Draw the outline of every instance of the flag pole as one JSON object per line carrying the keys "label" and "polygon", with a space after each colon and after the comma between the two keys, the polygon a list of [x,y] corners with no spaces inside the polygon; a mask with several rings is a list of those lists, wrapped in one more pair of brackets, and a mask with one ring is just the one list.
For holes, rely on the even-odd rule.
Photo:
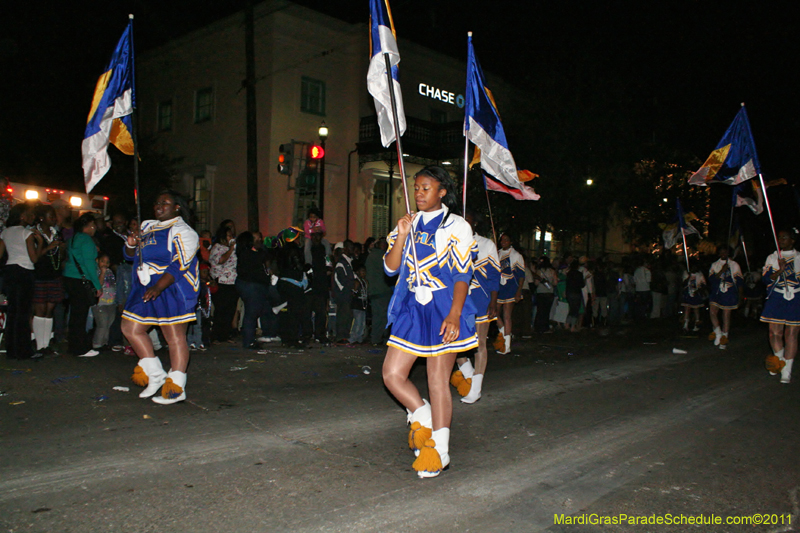
{"label": "flag pole", "polygon": [[749,259],[745,242],[743,235],[740,234],[740,239],[743,249],[747,266],[748,272],[748,274],[751,270]]}
{"label": "flag pole", "polygon": [[680,227],[682,236],[684,253],[686,262],[687,269],[687,273],[690,274],[691,273],[689,263],[688,252],[686,243],[685,230],[683,227]]}
{"label": "flag pole", "polygon": [[[401,140],[401,136],[395,91],[394,90],[394,80],[391,73],[391,63],[389,53],[385,52],[383,54],[385,62],[388,87],[390,96],[393,119],[393,124],[395,135],[398,164],[402,180],[405,205],[407,214],[412,214],[406,180]],[[411,244],[411,248],[414,265],[416,285],[418,288],[421,284],[420,279],[417,254],[413,236],[413,221],[412,221]]]}
{"label": "flag pole", "polygon": [[467,193],[467,187],[468,165],[468,152],[469,140],[467,136],[465,130],[465,137],[464,160],[463,180],[462,203],[462,215],[466,215]]}
{"label": "flag pole", "polygon": [[[139,189],[139,170],[138,135],[137,137],[138,124],[136,108],[135,89],[133,90],[132,112],[132,130],[131,134],[133,143],[134,155],[134,192],[136,207],[137,225],[141,229],[141,209]],[[129,13],[129,18],[131,29],[129,34],[131,51],[133,57],[131,62],[132,76],[132,85],[135,88],[135,60],[133,36],[133,23],[134,15]]]}
{"label": "flag pole", "polygon": [[781,257],[781,253],[776,232],[772,213],[770,203],[768,197],[766,185],[764,181],[763,174],[759,171],[759,177],[761,185],[765,203],[767,210],[773,235],[779,259]]}
{"label": "flag pole", "polygon": [[488,193],[488,190],[485,185],[485,176],[484,179],[484,188],[486,196],[489,213],[491,226],[492,228],[493,239],[496,245],[498,244],[492,212],[491,205]]}
{"label": "flag pole", "polygon": [[[469,164],[468,157],[468,152],[469,138],[467,134],[468,118],[465,113],[464,135],[465,139],[464,158],[463,184],[462,201],[462,215],[466,215],[467,187],[468,165]],[[472,32],[468,31],[468,39],[472,37]],[[487,199],[488,201],[488,194]]]}

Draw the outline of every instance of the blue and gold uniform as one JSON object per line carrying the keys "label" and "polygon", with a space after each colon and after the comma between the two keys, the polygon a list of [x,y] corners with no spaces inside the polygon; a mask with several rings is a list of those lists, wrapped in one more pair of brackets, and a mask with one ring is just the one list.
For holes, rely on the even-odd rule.
{"label": "blue and gold uniform", "polygon": [[499,259],[501,271],[500,281],[497,304],[514,303],[518,288],[525,278],[525,272],[524,261],[521,255],[512,246],[507,250],[500,249],[499,254]]}
{"label": "blue and gold uniform", "polygon": [[[724,310],[732,310],[738,308],[739,300],[739,292],[745,282],[740,267],[736,261],[719,259],[711,267],[709,273],[709,304]],[[727,262],[728,268],[727,272],[721,273],[721,272]]]}
{"label": "blue and gold uniform", "polygon": [[[405,246],[399,272],[399,279],[389,306],[388,321],[392,326],[392,334],[387,344],[408,353],[422,357],[430,357],[452,352],[463,352],[477,347],[478,341],[475,331],[475,307],[470,298],[466,298],[460,317],[459,336],[455,341],[444,344],[440,332],[441,325],[451,310],[455,283],[461,281],[470,284],[473,273],[473,262],[477,255],[477,248],[470,225],[461,217],[450,213],[444,205],[441,211],[433,213],[420,213],[415,217],[409,238],[413,237],[419,263],[421,284],[432,290],[432,300],[425,305],[418,302],[413,291],[416,281],[413,256],[407,243],[397,243],[398,229],[394,229],[387,239],[389,245],[388,254],[395,245]],[[392,271],[384,264],[387,275],[397,275],[399,271]]]}
{"label": "blue and gold uniform", "polygon": [[[143,223],[141,232],[142,242],[141,253],[133,257],[128,256],[126,250],[126,259],[134,261],[132,287],[122,317],[137,323],[149,325],[171,325],[194,321],[196,317],[195,312],[199,291],[198,261],[196,255],[199,244],[198,235],[180,216],[167,221],[148,220]],[[153,300],[144,303],[143,297],[147,289],[155,285],[164,273],[170,273],[175,281]],[[139,263],[143,264],[143,271],[139,271]]]}
{"label": "blue and gold uniform", "polygon": [[800,326],[800,254],[795,250],[782,250],[781,257],[786,260],[786,266],[784,272],[775,280],[771,280],[771,275],[779,270],[777,250],[767,258],[763,271],[763,281],[766,286],[768,296],[760,320],[769,323],[782,324],[788,326]]}
{"label": "blue and gold uniform", "polygon": [[488,319],[488,307],[491,300],[491,292],[499,291],[501,270],[496,246],[493,241],[474,233],[474,237],[478,250],[478,257],[474,264],[474,274],[470,284],[469,295],[476,309],[475,324],[486,323],[496,320],[496,317]]}

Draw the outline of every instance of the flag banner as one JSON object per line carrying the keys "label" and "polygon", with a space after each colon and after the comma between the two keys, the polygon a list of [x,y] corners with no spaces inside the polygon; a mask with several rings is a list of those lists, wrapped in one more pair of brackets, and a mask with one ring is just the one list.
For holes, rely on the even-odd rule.
{"label": "flag banner", "polygon": [[484,174],[484,180],[485,188],[489,190],[509,194],[517,200],[539,200],[540,196],[530,187],[523,185],[518,189],[510,187],[501,181],[496,179],[489,175]]}
{"label": "flag banner", "polygon": [[702,240],[703,236],[691,223],[692,220],[697,220],[696,215],[692,212],[684,214],[681,202],[677,198],[677,223],[679,228],[683,230],[684,235],[697,234]]}
{"label": "flag banner", "polygon": [[106,151],[110,142],[126,155],[134,155],[134,149],[132,135],[132,114],[135,102],[132,36],[132,21],[130,21],[118,43],[106,70],[99,78],[97,82],[82,144],[82,164],[87,194],[105,175],[112,164]]}
{"label": "flag banner", "polygon": [[398,75],[398,66],[400,59],[393,22],[388,0],[370,0],[370,39],[371,57],[367,77],[367,85],[369,93],[373,96],[381,135],[382,146],[387,147],[396,140],[391,102],[391,97],[384,54],[389,54],[391,73],[397,111],[400,135],[404,134],[406,130],[406,122]]}
{"label": "flag banner", "polygon": [[747,185],[743,183],[736,186],[734,190],[734,203],[735,207],[747,206],[754,214],[759,215],[764,211],[764,197],[757,180],[751,181],[754,198],[744,194]]}
{"label": "flag banner", "polygon": [[490,190],[501,190],[521,200],[538,200],[539,196],[528,187],[524,186],[519,179],[517,167],[508,145],[500,117],[491,92],[486,86],[483,72],[474,52],[471,35],[468,39],[468,57],[465,114],[465,135],[476,147],[473,164],[479,159],[482,170],[487,174],[486,185]]}
{"label": "flag banner", "polygon": [[737,185],[756,176],[761,170],[747,114],[743,104],[740,110],[716,147],[703,165],[689,178],[689,183],[693,185],[705,186],[711,183],[724,183],[730,185]]}

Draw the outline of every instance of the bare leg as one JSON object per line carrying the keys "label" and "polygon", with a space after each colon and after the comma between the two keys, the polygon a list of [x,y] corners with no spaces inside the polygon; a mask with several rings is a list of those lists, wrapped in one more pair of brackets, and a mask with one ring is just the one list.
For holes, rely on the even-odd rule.
{"label": "bare leg", "polygon": [[715,329],[720,327],[718,315],[719,313],[719,308],[715,305],[709,305],[709,310],[710,320],[713,328]]}
{"label": "bare leg", "polygon": [[502,312],[503,316],[504,332],[505,335],[512,335],[512,319],[513,311],[515,303],[510,301],[509,303],[503,304],[503,308]]}
{"label": "bare leg", "polygon": [[800,331],[800,326],[785,326],[785,349],[784,356],[786,360],[791,360],[795,358],[797,352],[798,342],[798,334]]}
{"label": "bare leg", "polygon": [[170,359],[171,370],[175,371],[186,372],[189,360],[189,350],[186,335],[188,324],[177,324],[166,326],[161,326],[161,330],[168,344]]}
{"label": "bare leg", "polygon": [[730,333],[730,324],[731,320],[732,310],[728,309],[724,309],[726,310],[722,310],[723,322],[722,331],[726,333]]}
{"label": "bare leg", "polygon": [[[774,353],[778,352],[784,348],[784,324],[779,324],[769,323],[769,339],[770,345]],[[796,351],[796,344],[795,349]]]}
{"label": "bare leg", "polygon": [[123,318],[121,325],[121,329],[123,334],[130,344],[139,358],[151,358],[155,357],[152,341],[147,333],[150,326],[137,323]]}
{"label": "bare leg", "polygon": [[426,361],[428,377],[428,387],[432,411],[433,429],[435,431],[442,428],[450,428],[452,419],[452,396],[449,387],[449,381],[450,373],[456,357],[456,353],[451,352],[435,357],[428,357]]}
{"label": "bare leg", "polygon": [[479,345],[475,355],[475,374],[484,374],[486,369],[488,356],[487,351],[487,338],[490,322],[484,322],[486,323],[477,324],[476,328],[479,341]]}
{"label": "bare leg", "polygon": [[[389,347],[383,364],[382,373],[384,384],[392,395],[407,409],[412,413],[424,405],[421,395],[415,385],[408,379],[412,366],[416,360],[417,356],[402,351],[394,347]],[[450,366],[447,370],[447,380],[454,361],[450,359]]]}

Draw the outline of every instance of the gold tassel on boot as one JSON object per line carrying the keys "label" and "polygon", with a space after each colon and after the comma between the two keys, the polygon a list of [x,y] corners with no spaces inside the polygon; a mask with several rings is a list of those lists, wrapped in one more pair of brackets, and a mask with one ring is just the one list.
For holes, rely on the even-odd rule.
{"label": "gold tassel on boot", "polygon": [[435,448],[435,443],[432,439],[428,439],[421,450],[419,455],[412,465],[412,467],[415,471],[430,474],[438,475],[443,469],[440,454]]}
{"label": "gold tassel on boot", "polygon": [[458,388],[460,384],[464,381],[464,377],[462,372],[460,371],[462,370],[458,370],[452,373],[450,380],[450,384],[454,387]]}
{"label": "gold tassel on boot", "polygon": [[427,441],[430,439],[432,433],[432,429],[424,426],[419,422],[415,422],[411,424],[408,440],[410,449],[415,452],[422,449]]}
{"label": "gold tassel on boot", "polygon": [[471,389],[472,382],[472,378],[469,378],[462,381],[457,387],[457,391],[460,396],[464,397],[468,395]]}
{"label": "gold tassel on boot", "polygon": [[504,351],[505,347],[505,339],[503,333],[499,333],[496,339],[494,340],[493,345],[496,351]]}
{"label": "gold tassel on boot", "polygon": [[178,385],[173,381],[171,377],[168,377],[165,382],[162,388],[161,394],[163,398],[167,399],[171,399],[179,397],[183,392],[183,388]]}
{"label": "gold tassel on boot", "polygon": [[144,387],[149,384],[149,378],[142,367],[143,366],[137,365],[134,370],[132,377],[132,382],[138,386]]}

